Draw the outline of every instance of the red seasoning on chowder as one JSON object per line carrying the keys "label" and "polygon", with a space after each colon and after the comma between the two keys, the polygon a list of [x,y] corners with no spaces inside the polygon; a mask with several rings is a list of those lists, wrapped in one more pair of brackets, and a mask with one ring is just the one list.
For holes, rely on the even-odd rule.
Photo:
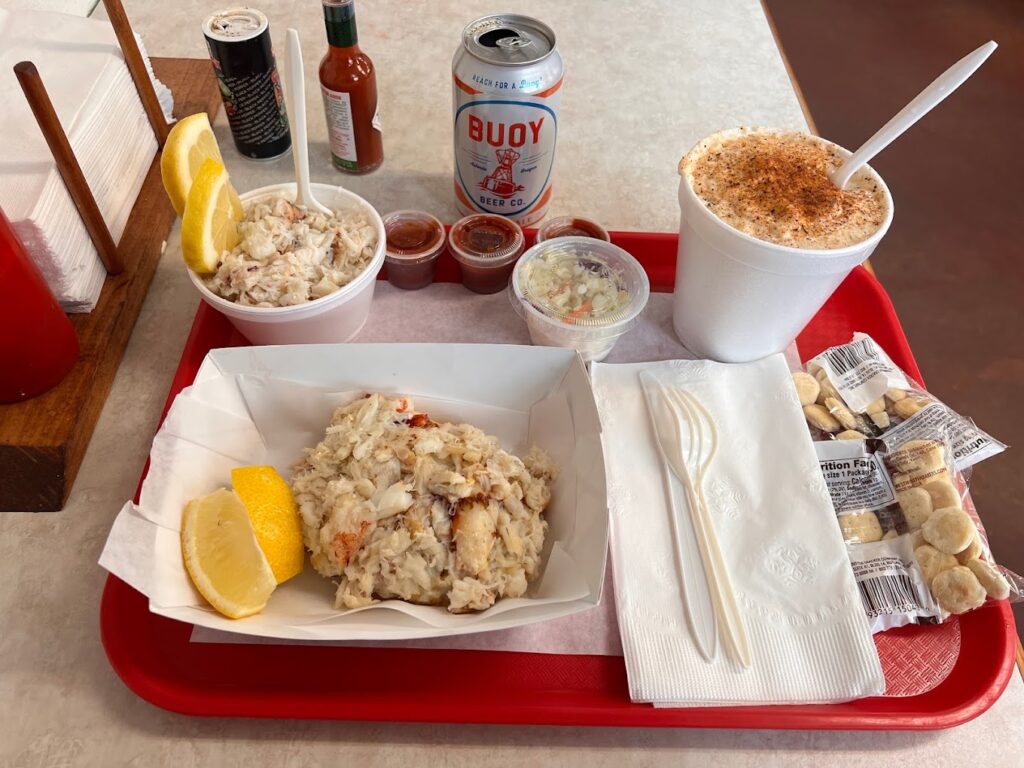
{"label": "red seasoning on chowder", "polygon": [[498,14],[481,18],[467,25],[453,61],[453,97],[455,165],[454,182],[457,206],[462,214],[489,213],[508,217],[524,227],[544,217],[551,197],[551,182],[557,133],[558,107],[564,69],[561,57],[555,47],[555,35],[547,25],[529,17],[511,14]]}

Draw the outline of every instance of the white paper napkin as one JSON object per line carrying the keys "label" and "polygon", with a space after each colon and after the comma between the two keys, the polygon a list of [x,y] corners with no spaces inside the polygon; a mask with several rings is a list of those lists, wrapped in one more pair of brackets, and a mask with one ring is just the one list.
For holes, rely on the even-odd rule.
{"label": "white paper napkin", "polygon": [[[55,164],[12,71],[13,64],[23,60],[34,61],[92,193],[116,243],[120,238],[156,151],[156,142],[110,24],[65,14],[0,8],[0,95],[5,105],[0,117],[0,204],[58,300],[70,311],[87,311],[96,305],[106,274],[79,214],[58,173]],[[171,102],[169,91],[157,81],[157,93],[166,111]]]}
{"label": "white paper napkin", "polygon": [[[613,572],[619,620],[632,700],[666,706],[707,706],[721,704],[834,702],[882,693],[885,681],[831,504],[783,355],[778,355],[740,366],[693,360],[624,365],[593,364],[592,375],[602,422],[604,452],[608,478]],[[643,369],[693,393],[710,412],[719,430],[720,448],[705,480],[710,512],[746,623],[754,662],[746,671],[720,648],[716,660],[708,664],[697,650],[685,620],[662,472],[663,466],[637,377]]]}

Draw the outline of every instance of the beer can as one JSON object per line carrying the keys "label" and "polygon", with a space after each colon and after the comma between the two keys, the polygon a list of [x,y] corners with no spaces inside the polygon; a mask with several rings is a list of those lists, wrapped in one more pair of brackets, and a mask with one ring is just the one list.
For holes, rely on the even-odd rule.
{"label": "beer can", "polygon": [[224,10],[209,16],[203,23],[202,28],[236,147],[241,154],[252,159],[265,160],[277,157],[288,151],[291,141],[281,85],[272,49],[267,16],[259,11],[248,7]]}
{"label": "beer can", "polygon": [[551,179],[558,126],[558,109],[564,69],[552,29],[538,20],[516,14],[495,14],[475,20],[463,30],[462,41],[453,58],[454,182],[457,207],[464,215],[481,212],[503,215],[526,227],[544,217],[552,195]]}

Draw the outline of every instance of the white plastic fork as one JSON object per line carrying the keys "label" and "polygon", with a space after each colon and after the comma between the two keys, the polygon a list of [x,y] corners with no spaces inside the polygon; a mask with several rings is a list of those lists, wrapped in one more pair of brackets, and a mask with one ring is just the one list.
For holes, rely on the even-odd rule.
{"label": "white plastic fork", "polygon": [[[710,591],[723,633],[728,640],[737,661],[747,670],[752,666],[749,638],[742,612],[739,607],[727,564],[722,554],[708,505],[704,488],[707,473],[718,452],[718,431],[713,418],[698,398],[685,389],[666,387],[666,395],[688,427],[689,438],[687,442],[683,482],[686,488],[701,552],[713,575],[709,580]],[[695,466],[695,473],[689,470]]]}
{"label": "white plastic fork", "polygon": [[647,372],[641,372],[639,377],[648,412],[663,461],[665,486],[670,508],[670,520],[679,572],[684,615],[696,647],[704,660],[710,663],[717,657],[718,641],[717,613],[712,599],[710,584],[713,574],[698,545],[694,519],[691,513],[688,520],[681,514],[677,495],[677,487],[685,488],[675,466],[686,466],[681,453],[682,439],[681,426],[666,396],[663,385]]}
{"label": "white plastic fork", "polygon": [[[743,615],[739,608],[727,565],[722,554],[708,506],[704,488],[706,476],[718,450],[718,431],[713,418],[697,397],[683,389],[667,385],[648,372],[642,372],[639,376],[663,458],[686,491],[691,521],[706,579],[716,625],[725,636],[736,660],[747,670],[752,664],[749,640]],[[684,582],[684,595],[688,619],[694,628],[690,597],[693,593]],[[679,537],[679,527],[673,519],[677,551],[682,552]],[[670,497],[674,517],[675,513],[674,499]],[[671,422],[673,430],[668,429],[666,422]],[[710,659],[701,647],[706,660]]]}

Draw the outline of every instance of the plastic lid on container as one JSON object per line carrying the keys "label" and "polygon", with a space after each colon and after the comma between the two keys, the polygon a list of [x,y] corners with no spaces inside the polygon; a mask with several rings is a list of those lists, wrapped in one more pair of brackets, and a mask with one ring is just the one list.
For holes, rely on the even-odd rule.
{"label": "plastic lid on container", "polygon": [[386,260],[394,263],[411,264],[436,258],[445,247],[445,234],[443,225],[437,218],[425,212],[412,210],[403,210],[390,213],[382,218],[386,235]]}
{"label": "plastic lid on container", "polygon": [[606,229],[593,220],[581,217],[571,216],[563,216],[550,219],[542,224],[537,230],[536,243],[560,237],[568,237],[572,236],[587,237],[610,242],[610,237]]}
{"label": "plastic lid on container", "polygon": [[514,294],[528,309],[551,322],[580,329],[607,329],[624,330],[639,314],[646,305],[650,294],[649,280],[642,266],[627,252],[615,245],[588,237],[561,237],[539,243],[524,254],[515,268],[512,283]]}
{"label": "plastic lid on container", "polygon": [[519,225],[507,218],[492,214],[474,214],[461,219],[453,225],[449,233],[448,241],[453,256],[459,261],[473,266],[485,268],[495,268],[507,265],[522,254],[525,244],[525,238]]}

